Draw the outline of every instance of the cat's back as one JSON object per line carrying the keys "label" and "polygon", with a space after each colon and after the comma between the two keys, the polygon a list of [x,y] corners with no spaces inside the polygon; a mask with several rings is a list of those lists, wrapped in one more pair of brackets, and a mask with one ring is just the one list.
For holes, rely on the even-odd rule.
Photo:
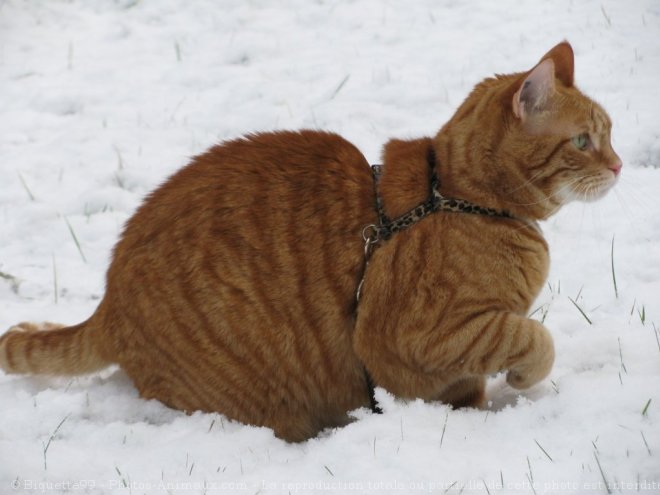
{"label": "cat's back", "polygon": [[212,272],[223,285],[231,284],[246,293],[260,287],[274,300],[296,288],[307,295],[328,284],[336,288],[330,292],[343,304],[351,304],[363,258],[361,230],[375,220],[373,186],[370,167],[356,146],[336,134],[306,130],[256,134],[217,145],[195,158],[152,193],[129,221],[115,250],[113,262],[108,273],[109,290],[117,278],[120,282],[141,277],[159,279],[164,282],[188,280],[199,287],[206,272]]}
{"label": "cat's back", "polygon": [[276,211],[296,206],[301,212],[340,200],[346,201],[355,198],[362,202],[371,190],[370,169],[364,157],[354,145],[337,134],[317,131],[305,130],[254,134],[219,144],[197,156],[148,196],[144,203],[128,223],[123,236],[124,240],[140,241],[150,234],[173,227],[175,222],[190,213],[199,221],[229,217],[238,210],[249,209],[254,212],[264,209]]}
{"label": "cat's back", "polygon": [[234,262],[257,258],[271,260],[281,268],[293,268],[295,258],[308,252],[316,257],[355,245],[353,260],[361,257],[361,228],[374,221],[373,190],[370,167],[358,149],[344,138],[332,133],[305,130],[255,134],[217,145],[195,158],[149,195],[143,204],[129,221],[115,250],[115,261],[108,277],[114,276],[113,268],[119,268],[134,261],[138,255],[159,260],[173,251],[175,257],[185,250],[186,259],[179,259],[178,265],[198,252],[214,256],[215,262],[232,257]]}

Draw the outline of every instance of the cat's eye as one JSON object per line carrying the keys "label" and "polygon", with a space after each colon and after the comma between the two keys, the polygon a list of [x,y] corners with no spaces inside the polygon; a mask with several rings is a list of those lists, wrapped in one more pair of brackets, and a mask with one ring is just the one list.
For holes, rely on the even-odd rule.
{"label": "cat's eye", "polygon": [[571,138],[573,144],[578,150],[585,151],[588,147],[590,143],[590,139],[588,133],[583,133],[578,135]]}

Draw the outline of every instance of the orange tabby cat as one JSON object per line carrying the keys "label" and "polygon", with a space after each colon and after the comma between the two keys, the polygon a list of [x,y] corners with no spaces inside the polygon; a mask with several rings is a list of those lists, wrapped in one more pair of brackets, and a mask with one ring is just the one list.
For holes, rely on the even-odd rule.
{"label": "orange tabby cat", "polygon": [[[108,271],[106,295],[89,321],[73,326],[19,324],[0,337],[0,367],[10,373],[82,374],[117,363],[132,379],[142,395],[182,410],[216,411],[249,424],[269,426],[280,438],[300,442],[327,427],[349,422],[347,412],[370,404],[369,379],[400,397],[443,401],[456,406],[477,406],[483,403],[485,376],[504,370],[512,387],[527,388],[547,376],[554,360],[553,340],[544,326],[525,316],[548,275],[547,246],[535,221],[546,218],[572,199],[592,200],[603,195],[616,181],[622,163],[610,146],[610,121],[604,110],[573,86],[573,49],[565,42],[554,47],[531,71],[488,79],[478,85],[436,137],[407,141],[392,140],[384,147],[384,172],[378,187],[385,213],[393,219],[428,199],[430,175],[427,157],[433,157],[441,195],[508,212],[506,217],[439,211],[376,245],[365,271],[363,227],[377,223],[372,172],[360,151],[338,135],[312,131],[259,134],[218,145],[198,157],[151,194],[127,224]],[[354,296],[365,272],[359,305]]]}

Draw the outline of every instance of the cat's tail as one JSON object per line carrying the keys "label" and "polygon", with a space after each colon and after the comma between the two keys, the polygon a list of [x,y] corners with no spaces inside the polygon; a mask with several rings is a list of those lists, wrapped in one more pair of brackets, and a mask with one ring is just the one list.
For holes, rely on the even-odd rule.
{"label": "cat's tail", "polygon": [[7,332],[0,336],[0,368],[7,373],[28,374],[74,375],[90,373],[108,366],[113,363],[103,356],[98,343],[98,336],[92,323],[93,318],[83,323],[69,327],[48,323],[39,325],[31,323],[21,323],[11,328]]}

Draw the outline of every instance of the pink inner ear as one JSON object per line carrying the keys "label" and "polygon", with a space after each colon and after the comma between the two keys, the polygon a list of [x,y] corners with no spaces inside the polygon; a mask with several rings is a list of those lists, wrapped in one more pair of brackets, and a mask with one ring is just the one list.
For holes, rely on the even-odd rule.
{"label": "pink inner ear", "polygon": [[513,96],[513,109],[514,115],[524,121],[530,113],[539,108],[554,90],[555,67],[552,59],[547,59],[540,62],[527,76]]}

